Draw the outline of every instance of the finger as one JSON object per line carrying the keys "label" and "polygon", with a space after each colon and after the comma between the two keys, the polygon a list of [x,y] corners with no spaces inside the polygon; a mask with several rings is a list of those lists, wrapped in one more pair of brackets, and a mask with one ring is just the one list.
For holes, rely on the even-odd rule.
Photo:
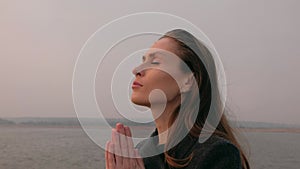
{"label": "finger", "polygon": [[122,157],[123,161],[123,167],[125,168],[129,168],[130,166],[130,159],[128,158],[129,156],[128,150],[129,148],[127,141],[127,139],[125,135],[125,129],[123,124],[119,123],[116,126],[117,131],[119,132],[121,149],[121,153],[123,158]]}
{"label": "finger", "polygon": [[124,131],[123,128],[124,130],[124,125],[121,123],[117,123],[116,126],[116,128],[119,133],[125,134],[124,132],[122,133],[121,129],[122,130]]}
{"label": "finger", "polygon": [[133,148],[134,147],[133,144],[134,146],[133,142],[132,135],[130,128],[128,126],[124,126],[125,134],[127,137],[126,136],[127,140],[127,141],[129,148]]}
{"label": "finger", "polygon": [[129,146],[128,152],[128,156],[130,159],[130,166],[136,167],[136,163],[137,163],[135,159],[133,158],[135,158],[134,147],[132,136],[132,134],[130,128],[128,126],[124,126],[125,133],[127,140],[128,148]]}
{"label": "finger", "polygon": [[111,137],[112,143],[116,144],[117,140],[115,139],[117,139],[115,134],[113,133],[117,131],[116,130],[115,128],[112,128],[112,133]]}
{"label": "finger", "polygon": [[105,151],[105,159],[106,165],[106,169],[110,169],[109,165],[108,164],[109,162],[108,157],[109,145],[109,141],[107,141]]}
{"label": "finger", "polygon": [[130,157],[126,159],[128,159],[128,161],[130,168],[136,168],[137,164],[135,157],[135,153],[133,148],[129,149],[128,151],[130,155]]}
{"label": "finger", "polygon": [[128,126],[124,126],[125,133],[128,146],[129,150],[128,153],[128,157],[130,158],[134,158],[134,154],[132,150],[133,148],[134,150],[134,146],[131,132],[129,127]]}
{"label": "finger", "polygon": [[123,160],[122,157],[120,144],[119,133],[114,129],[112,129],[112,136],[114,151],[116,162],[118,164],[122,165],[123,162],[121,161]]}
{"label": "finger", "polygon": [[111,153],[109,153],[109,156],[111,160],[109,161],[111,161],[110,166],[111,168],[109,169],[115,169],[116,167],[116,163],[115,154],[114,156],[115,151],[114,147],[112,143],[109,144],[109,149]]}
{"label": "finger", "polygon": [[129,157],[128,149],[129,147],[127,141],[124,125],[121,123],[117,123],[116,126],[117,131],[121,134],[118,135],[120,135],[120,139],[121,151],[123,157]]}
{"label": "finger", "polygon": [[105,153],[106,157],[106,169],[114,169],[115,167],[115,162],[114,153],[113,155],[114,151],[113,146],[111,142],[109,140],[106,145],[106,155]]}
{"label": "finger", "polygon": [[143,159],[139,154],[138,150],[136,149],[134,150],[135,154],[138,168],[143,169],[145,168],[144,165]]}

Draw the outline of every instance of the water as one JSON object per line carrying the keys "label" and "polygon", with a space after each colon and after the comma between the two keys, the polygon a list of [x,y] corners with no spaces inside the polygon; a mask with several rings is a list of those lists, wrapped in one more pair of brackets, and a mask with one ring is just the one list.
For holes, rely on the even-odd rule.
{"label": "water", "polygon": [[247,132],[246,135],[251,148],[250,161],[253,167],[253,168],[260,169],[299,169],[300,163],[300,133],[274,132]]}
{"label": "water", "polygon": [[61,128],[1,128],[0,131],[1,138],[0,139],[0,168],[3,169],[68,169],[66,168],[78,169],[87,168],[85,169],[102,168],[98,166],[103,166],[104,162],[102,149],[101,149],[91,141],[81,129]]}
{"label": "water", "polygon": [[[14,127],[0,127],[0,169],[65,169],[69,168],[76,169],[104,169],[105,167],[104,151],[88,138],[81,128],[62,128]],[[257,169],[263,169],[267,168],[278,169],[298,169],[300,165],[300,133],[272,132],[244,132],[245,135],[248,140],[251,152],[250,161],[252,168]]]}

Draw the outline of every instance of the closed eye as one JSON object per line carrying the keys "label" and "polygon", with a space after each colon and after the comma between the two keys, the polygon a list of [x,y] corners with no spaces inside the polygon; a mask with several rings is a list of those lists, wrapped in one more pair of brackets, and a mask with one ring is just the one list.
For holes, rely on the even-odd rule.
{"label": "closed eye", "polygon": [[156,64],[156,65],[160,64],[160,60],[159,59],[155,57],[155,58],[152,59],[151,64]]}
{"label": "closed eye", "polygon": [[156,61],[152,61],[154,62],[151,62],[151,64],[160,64],[160,63]]}

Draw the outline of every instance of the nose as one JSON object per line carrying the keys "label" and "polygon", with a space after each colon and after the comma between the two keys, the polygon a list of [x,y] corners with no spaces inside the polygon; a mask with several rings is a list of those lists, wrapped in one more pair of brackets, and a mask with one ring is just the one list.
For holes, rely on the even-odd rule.
{"label": "nose", "polygon": [[141,66],[137,66],[139,67],[135,67],[132,71],[132,73],[136,76],[140,75],[141,76],[145,75],[144,74],[144,71]]}

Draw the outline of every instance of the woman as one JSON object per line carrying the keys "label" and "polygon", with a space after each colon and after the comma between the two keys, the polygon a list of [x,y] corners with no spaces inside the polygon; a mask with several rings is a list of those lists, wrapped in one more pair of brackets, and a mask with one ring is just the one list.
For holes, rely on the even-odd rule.
{"label": "woman", "polygon": [[[106,169],[123,169],[141,169],[180,168],[192,169],[193,168],[206,169],[250,169],[248,161],[231,128],[228,123],[221,102],[221,98],[219,89],[214,87],[218,84],[215,63],[211,54],[207,48],[198,40],[192,35],[186,31],[179,29],[168,32],[157,41],[153,45],[149,51],[143,58],[143,63],[132,71],[136,78],[132,86],[133,90],[131,98],[133,103],[151,108],[152,113],[155,120],[156,129],[149,138],[140,142],[134,150],[130,129],[122,124],[118,123],[112,131],[112,140],[107,143],[106,160]],[[199,142],[200,133],[205,128],[204,124],[206,123],[213,125],[208,116],[211,112],[214,118],[220,116],[220,120],[208,139],[202,143]],[[166,53],[172,53],[178,57],[170,59]],[[153,92],[156,88],[164,93],[164,98],[157,92]],[[184,66],[187,65],[188,69]]]}

